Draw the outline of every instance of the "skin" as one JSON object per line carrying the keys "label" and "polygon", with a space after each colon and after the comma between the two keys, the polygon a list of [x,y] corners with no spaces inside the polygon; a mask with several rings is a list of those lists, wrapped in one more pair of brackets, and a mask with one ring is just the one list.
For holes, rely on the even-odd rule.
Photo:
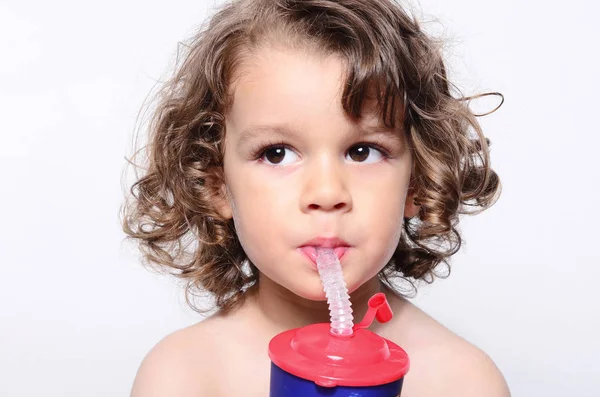
{"label": "skin", "polygon": [[[269,364],[267,349],[270,339],[281,331],[330,320],[320,277],[312,262],[296,249],[306,241],[319,236],[338,236],[352,245],[341,260],[345,280],[350,293],[356,323],[365,315],[367,299],[380,290],[385,293],[394,313],[393,321],[383,324],[374,323],[369,329],[402,346],[411,358],[411,369],[405,381],[402,397],[447,396],[509,396],[508,388],[496,366],[483,352],[457,336],[407,301],[381,285],[376,276],[391,257],[401,235],[403,218],[417,215],[409,188],[412,165],[411,153],[402,133],[369,135],[363,132],[378,125],[373,103],[367,101],[361,123],[355,123],[345,115],[340,102],[345,63],[333,56],[317,56],[314,51],[300,54],[279,48],[263,48],[243,68],[233,88],[234,104],[226,120],[223,199],[218,208],[223,217],[233,218],[240,241],[248,257],[260,270],[259,287],[252,292],[242,307],[226,315],[218,313],[195,325],[176,332],[163,340],[148,354],[139,370],[132,392],[132,397],[169,396],[268,396]],[[281,135],[270,130],[244,139],[244,130],[257,125],[284,125],[296,131],[293,135]],[[281,146],[254,158],[252,150],[265,142]],[[386,148],[385,156],[370,145],[375,141]]]}

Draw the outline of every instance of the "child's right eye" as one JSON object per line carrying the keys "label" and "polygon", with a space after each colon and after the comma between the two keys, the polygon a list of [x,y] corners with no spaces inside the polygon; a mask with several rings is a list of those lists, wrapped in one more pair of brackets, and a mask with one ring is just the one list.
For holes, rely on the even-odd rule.
{"label": "child's right eye", "polygon": [[[262,151],[258,157],[262,161],[267,163],[270,165],[287,165],[296,161],[298,156],[290,149],[284,146],[271,146]],[[286,151],[288,152],[286,155]]]}

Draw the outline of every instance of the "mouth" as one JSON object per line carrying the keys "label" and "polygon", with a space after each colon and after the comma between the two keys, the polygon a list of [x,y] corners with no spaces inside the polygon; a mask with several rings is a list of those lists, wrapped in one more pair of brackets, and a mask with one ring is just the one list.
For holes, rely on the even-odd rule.
{"label": "mouth", "polygon": [[[313,246],[304,246],[297,249],[300,251],[310,259],[316,267],[317,263],[316,261],[317,257],[316,250],[317,247]],[[337,247],[333,249],[336,255],[340,261],[350,247]]]}
{"label": "mouth", "polygon": [[338,238],[326,238],[320,237],[309,241],[305,243],[297,249],[299,251],[309,258],[312,262],[316,269],[317,263],[316,264],[317,255],[317,248],[332,248],[338,259],[341,263],[342,258],[350,247],[348,243]]}

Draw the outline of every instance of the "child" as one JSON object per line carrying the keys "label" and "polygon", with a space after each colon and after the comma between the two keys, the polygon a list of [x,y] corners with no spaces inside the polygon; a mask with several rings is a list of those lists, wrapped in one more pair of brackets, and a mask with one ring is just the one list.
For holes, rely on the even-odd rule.
{"label": "child", "polygon": [[187,294],[206,290],[214,299],[217,312],[199,323],[164,338],[145,358],[134,382],[132,397],[228,396],[268,397],[270,361],[267,354],[269,340],[281,331],[329,320],[328,308],[315,264],[314,246],[336,247],[357,321],[364,315],[368,298],[381,291],[386,294],[395,316],[389,324],[373,324],[369,329],[405,348],[412,362],[404,385],[402,397],[445,396],[508,397],[506,382],[492,361],[481,351],[442,326],[405,299],[394,286],[393,279],[432,281],[436,268],[458,250],[462,241],[456,228],[459,214],[486,209],[496,200],[501,184],[489,164],[488,142],[464,100],[452,97],[439,47],[398,5],[388,0],[241,0],[228,2],[192,41],[186,58],[161,91],[161,100],[152,119],[147,172],[131,189],[135,201],[125,208],[123,227],[128,235],[139,240],[149,262],[171,271],[188,282]]}

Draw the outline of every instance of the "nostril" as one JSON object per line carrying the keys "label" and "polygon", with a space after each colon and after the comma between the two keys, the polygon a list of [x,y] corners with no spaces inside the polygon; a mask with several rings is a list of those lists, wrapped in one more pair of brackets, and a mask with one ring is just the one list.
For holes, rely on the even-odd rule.
{"label": "nostril", "polygon": [[[342,202],[333,206],[333,209],[337,210],[345,208],[347,205],[348,204]],[[314,210],[321,208],[325,208],[327,206],[323,206],[316,204],[310,204],[308,207],[309,209]]]}

